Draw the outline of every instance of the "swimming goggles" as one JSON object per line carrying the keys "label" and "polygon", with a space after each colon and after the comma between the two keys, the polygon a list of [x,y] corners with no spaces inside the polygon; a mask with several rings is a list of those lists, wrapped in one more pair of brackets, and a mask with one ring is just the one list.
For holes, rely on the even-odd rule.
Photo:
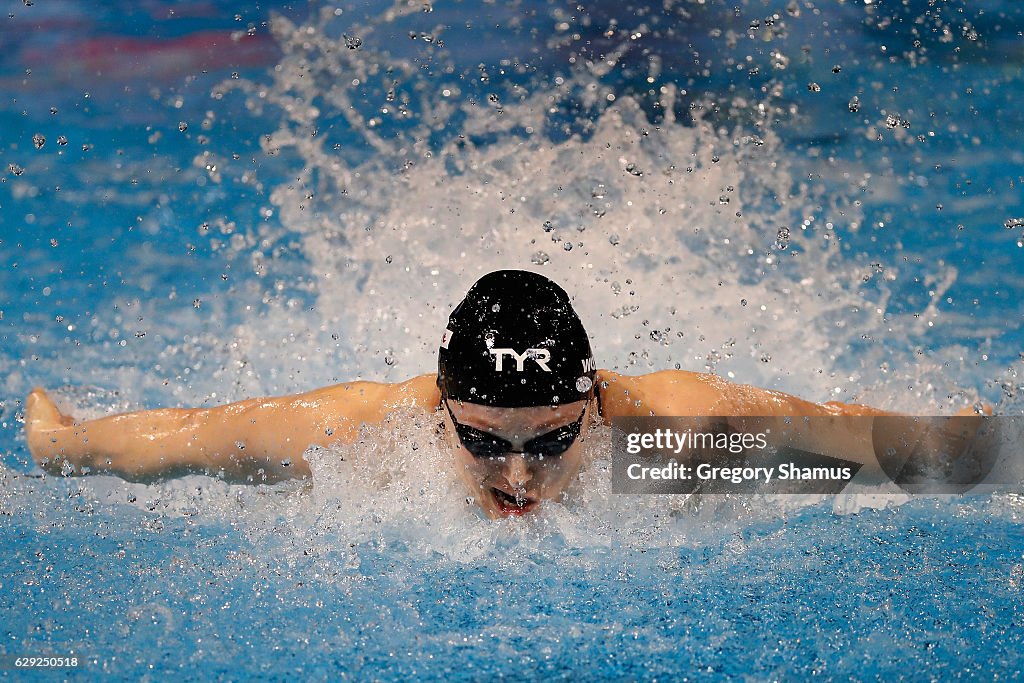
{"label": "swimming goggles", "polygon": [[577,419],[572,423],[566,424],[551,431],[537,436],[524,443],[521,450],[514,450],[511,442],[487,432],[482,431],[459,422],[453,413],[447,400],[444,403],[451,418],[458,436],[464,447],[477,458],[496,458],[511,453],[527,454],[532,456],[549,457],[559,456],[569,449],[579,436],[583,419],[586,411],[586,405]]}

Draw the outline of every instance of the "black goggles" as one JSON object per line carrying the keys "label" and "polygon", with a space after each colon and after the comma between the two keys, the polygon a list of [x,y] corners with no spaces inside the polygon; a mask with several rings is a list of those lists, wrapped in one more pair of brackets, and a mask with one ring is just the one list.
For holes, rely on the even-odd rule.
{"label": "black goggles", "polygon": [[459,422],[453,413],[447,400],[444,403],[451,418],[460,441],[471,454],[478,458],[496,458],[511,453],[527,454],[532,456],[551,457],[559,456],[569,449],[579,436],[586,408],[574,422],[559,427],[549,432],[537,436],[524,443],[520,451],[513,450],[513,444],[509,441]]}

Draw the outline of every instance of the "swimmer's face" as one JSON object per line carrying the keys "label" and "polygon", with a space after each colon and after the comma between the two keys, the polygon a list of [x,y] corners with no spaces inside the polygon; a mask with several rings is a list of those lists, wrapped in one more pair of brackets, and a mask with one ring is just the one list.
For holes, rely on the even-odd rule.
{"label": "swimmer's face", "polygon": [[[495,457],[476,457],[464,446],[458,436],[450,416],[445,412],[446,432],[455,457],[457,471],[472,493],[474,499],[489,517],[494,518],[524,514],[532,510],[543,500],[560,500],[563,493],[578,472],[583,462],[582,442],[585,437],[587,420],[585,415],[579,436],[562,455],[542,457],[530,454],[508,453]],[[587,402],[583,401],[553,407],[501,408],[451,401],[449,407],[456,420],[462,424],[511,442],[515,450],[521,450],[525,443],[578,420]]]}

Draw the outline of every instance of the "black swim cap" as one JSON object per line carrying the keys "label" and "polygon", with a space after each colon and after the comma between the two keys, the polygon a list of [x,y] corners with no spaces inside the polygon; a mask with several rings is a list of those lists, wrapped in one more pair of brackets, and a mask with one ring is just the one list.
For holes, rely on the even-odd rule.
{"label": "black swim cap", "polygon": [[589,398],[592,394],[595,365],[587,335],[565,291],[546,277],[526,271],[504,270],[490,273],[479,279],[451,314],[439,348],[438,384],[443,398],[496,407],[525,407],[565,404]]}

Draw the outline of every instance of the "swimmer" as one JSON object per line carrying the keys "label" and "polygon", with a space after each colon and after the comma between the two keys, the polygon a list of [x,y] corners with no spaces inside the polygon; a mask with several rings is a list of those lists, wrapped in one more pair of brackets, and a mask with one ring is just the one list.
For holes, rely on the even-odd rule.
{"label": "swimmer", "polygon": [[729,425],[749,430],[751,420],[804,416],[832,416],[825,428],[808,429],[789,445],[820,453],[840,452],[844,459],[877,465],[869,420],[844,420],[852,416],[885,416],[891,413],[864,406],[832,402],[816,404],[780,392],[733,384],[717,376],[673,369],[635,377],[597,369],[586,332],[565,291],[549,279],[528,271],[502,270],[481,277],[451,314],[439,345],[437,374],[420,376],[394,385],[357,380],[291,396],[252,399],[212,408],[144,410],[82,422],[60,412],[42,388],[33,389],[26,402],[26,433],[31,456],[47,473],[70,475],[107,472],[135,482],[196,472],[235,481],[270,482],[312,476],[303,454],[309,447],[354,442],[362,424],[382,422],[393,409],[411,406],[438,416],[457,472],[475,501],[491,519],[526,514],[547,500],[561,500],[583,464],[583,447],[593,425],[621,416],[709,416],[729,416]]}

